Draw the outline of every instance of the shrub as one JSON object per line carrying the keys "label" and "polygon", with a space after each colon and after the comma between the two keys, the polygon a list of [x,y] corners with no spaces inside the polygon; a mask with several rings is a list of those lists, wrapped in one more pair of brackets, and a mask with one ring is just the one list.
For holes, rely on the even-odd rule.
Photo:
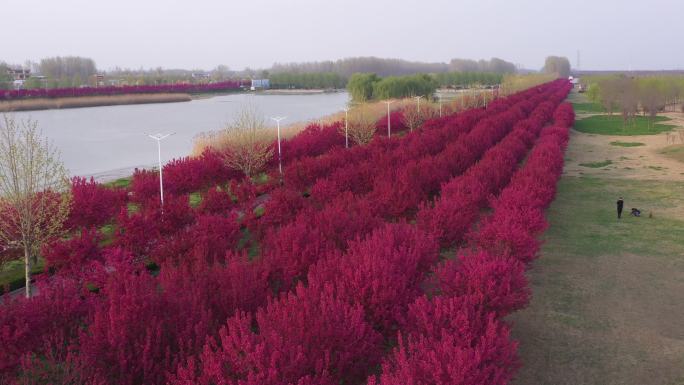
{"label": "shrub", "polygon": [[435,273],[437,284],[438,293],[445,297],[458,297],[467,296],[476,301],[485,311],[492,312],[500,318],[522,308],[527,305],[531,294],[525,274],[524,264],[515,259],[507,256],[495,257],[483,252],[468,256],[462,256],[457,260],[450,260],[440,266]]}
{"label": "shrub", "polygon": [[19,370],[22,361],[26,362],[32,357],[37,357],[60,361],[64,361],[68,354],[68,346],[76,337],[84,322],[88,322],[93,303],[92,296],[84,294],[78,281],[61,277],[57,277],[47,282],[37,282],[40,294],[29,299],[23,297],[3,298],[1,305],[0,321],[0,382],[10,382],[14,378],[21,377]]}
{"label": "shrub", "polygon": [[[469,311],[462,307],[450,305],[454,301],[461,306],[457,299],[448,299],[444,301],[438,299],[433,303],[425,301],[425,306],[437,308],[424,311],[430,314],[441,314],[444,326],[436,328],[431,335],[420,334],[399,338],[399,345],[382,364],[382,373],[379,378],[370,377],[368,385],[468,384],[477,385],[489,384],[498,385],[508,384],[518,366],[518,361],[515,352],[517,345],[509,340],[509,328],[497,321],[491,316],[486,318],[483,327],[466,322],[472,317],[462,313]],[[443,310],[437,309],[447,307]]]}
{"label": "shrub", "polygon": [[308,275],[309,289],[321,291],[328,285],[332,286],[337,297],[347,301],[350,305],[359,304],[363,306],[368,322],[389,337],[395,333],[395,328],[403,319],[407,307],[421,292],[420,284],[424,279],[424,275],[432,264],[437,261],[439,254],[438,244],[432,237],[407,224],[385,225],[374,231],[365,239],[351,242],[346,255],[332,254],[312,267]]}
{"label": "shrub", "polygon": [[234,207],[234,203],[230,194],[228,191],[216,187],[212,187],[207,192],[202,195],[201,203],[197,209],[198,212],[204,214],[227,214]]}
{"label": "shrub", "polygon": [[257,311],[255,318],[242,312],[229,319],[225,327],[221,329],[218,341],[211,338],[200,356],[179,369],[173,384],[212,384],[216,383],[235,384],[241,383],[256,384],[330,384],[343,382],[355,382],[361,380],[366,370],[378,362],[380,352],[379,347],[380,337],[363,321],[363,310],[359,307],[353,307],[333,297],[329,291],[315,291],[299,286],[295,293],[286,295]]}
{"label": "shrub", "polygon": [[274,151],[271,143],[269,134],[266,131],[266,123],[256,110],[252,109],[243,109],[234,120],[226,129],[225,142],[221,150],[226,165],[233,170],[241,171],[246,177],[251,177],[264,170],[267,163],[272,159]]}
{"label": "shrub", "polygon": [[131,182],[131,186],[132,198],[134,201],[139,203],[147,201],[160,196],[159,183],[159,176],[157,171],[152,170],[136,169],[134,171]]}
{"label": "shrub", "polygon": [[150,255],[153,261],[163,266],[189,263],[195,265],[211,265],[224,262],[224,258],[227,252],[236,248],[242,235],[236,213],[229,216],[213,215],[208,214],[198,216],[194,224],[162,240],[151,250]]}
{"label": "shrub", "polygon": [[108,188],[94,181],[92,177],[89,180],[81,177],[74,177],[71,181],[71,187],[72,203],[70,212],[66,224],[67,228],[83,228],[98,227],[103,225],[114,218],[114,217],[126,203],[127,198],[127,194],[125,190]]}
{"label": "shrub", "polygon": [[62,239],[53,241],[43,246],[42,250],[42,254],[46,261],[45,269],[66,269],[79,270],[85,267],[87,262],[99,258],[100,254],[99,246],[100,236],[95,229],[86,230],[82,228],[80,236],[69,239]]}

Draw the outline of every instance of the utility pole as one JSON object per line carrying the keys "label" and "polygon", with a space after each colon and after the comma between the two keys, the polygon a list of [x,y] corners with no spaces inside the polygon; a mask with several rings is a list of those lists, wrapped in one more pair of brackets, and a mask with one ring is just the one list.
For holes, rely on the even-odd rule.
{"label": "utility pole", "polygon": [[161,151],[161,141],[166,138],[176,133],[167,134],[163,134],[159,133],[154,135],[147,135],[151,138],[157,141],[158,145],[158,166],[159,170],[160,188],[160,198],[162,213],[163,213],[164,198],[163,187],[163,176],[162,172]]}
{"label": "utility pole", "polygon": [[391,131],[390,112],[390,104],[391,104],[395,101],[388,100],[383,102],[387,104],[387,120],[388,138],[392,137],[391,136]]}
{"label": "utility pole", "polygon": [[277,122],[277,133],[278,149],[279,171],[282,180],[283,175],[282,168],[281,146],[280,125],[280,121],[286,119],[286,117],[272,117],[271,119]]}
{"label": "utility pole", "polygon": [[345,112],[345,148],[348,148],[348,113],[349,109],[350,108],[346,107],[343,109]]}
{"label": "utility pole", "polygon": [[417,110],[419,114],[420,112],[420,99],[424,96],[416,96],[414,97],[417,101]]}

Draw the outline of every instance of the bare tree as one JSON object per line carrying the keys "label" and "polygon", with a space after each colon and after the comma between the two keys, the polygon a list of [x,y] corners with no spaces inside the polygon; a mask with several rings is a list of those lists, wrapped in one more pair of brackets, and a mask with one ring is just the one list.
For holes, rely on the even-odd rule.
{"label": "bare tree", "polygon": [[28,120],[17,123],[12,117],[4,116],[4,123],[0,128],[0,241],[6,249],[22,250],[24,259],[26,284],[26,297],[31,297],[31,287],[30,283],[32,266],[36,263],[40,247],[49,240],[64,235],[63,224],[69,213],[71,200],[68,191],[69,184],[67,174],[56,150],[41,134],[36,121]]}
{"label": "bare tree", "polygon": [[639,91],[636,83],[633,79],[625,77],[617,78],[615,86],[617,91],[617,104],[619,105],[623,119],[623,124],[626,125],[631,120],[633,120],[638,112],[639,98]]}
{"label": "bare tree", "polygon": [[608,111],[609,115],[612,115],[615,107],[618,102],[619,94],[618,79],[612,79],[610,80],[606,80],[599,83],[599,89],[598,93],[602,104],[605,110]]}
{"label": "bare tree", "polygon": [[644,112],[649,114],[649,123],[653,123],[654,120],[658,112],[662,110],[665,106],[666,100],[666,95],[664,91],[659,88],[657,83],[648,81],[641,84],[638,90],[640,103]]}
{"label": "bare tree", "polygon": [[376,130],[377,117],[376,116],[368,105],[361,105],[354,108],[349,115],[349,123],[348,134],[355,143],[362,145],[369,143],[374,137]]}
{"label": "bare tree", "polygon": [[405,125],[409,128],[411,132],[419,127],[423,122],[422,114],[415,106],[409,106],[403,110],[403,120]]}
{"label": "bare tree", "polygon": [[409,128],[411,132],[415,129],[419,128],[426,120],[440,116],[439,114],[438,106],[435,106],[435,103],[429,102],[425,102],[419,109],[411,105],[404,109],[403,114],[404,120],[404,124]]}
{"label": "bare tree", "polygon": [[272,137],[267,130],[267,126],[263,117],[256,108],[249,106],[241,110],[234,119],[226,128],[221,150],[223,150],[225,163],[229,167],[243,172],[247,177],[251,177],[264,170],[265,166],[273,158]]}

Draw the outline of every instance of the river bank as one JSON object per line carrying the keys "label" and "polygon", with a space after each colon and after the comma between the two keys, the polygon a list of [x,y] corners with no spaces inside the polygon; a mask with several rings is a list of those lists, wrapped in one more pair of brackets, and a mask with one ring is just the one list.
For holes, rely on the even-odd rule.
{"label": "river bank", "polygon": [[187,102],[193,100],[189,94],[177,93],[162,93],[160,94],[137,94],[98,96],[71,97],[59,98],[42,98],[5,101],[0,102],[0,112],[28,111],[90,107],[141,104]]}
{"label": "river bank", "polygon": [[267,90],[259,91],[255,91],[255,92],[267,95],[312,95],[330,93],[335,93],[344,92],[347,90],[341,89],[269,89]]}
{"label": "river bank", "polygon": [[[113,95],[52,98],[37,98],[6,101],[0,101],[0,112],[29,111],[106,106],[164,103],[187,102],[193,100],[207,99],[212,97],[231,94],[233,92],[221,92],[219,93],[201,93],[197,94],[175,93]],[[341,89],[271,89],[273,90],[247,91],[243,93],[258,95],[316,95],[346,92]]]}
{"label": "river bank", "polygon": [[257,108],[275,133],[275,123],[268,117],[279,116],[288,116],[283,123],[308,122],[317,120],[340,111],[347,105],[349,99],[347,93],[331,93],[307,95],[267,95],[256,93],[236,93],[217,94],[209,98],[201,98],[179,103],[150,103],[131,105],[120,105],[85,108],[71,108],[12,112],[13,117],[18,120],[31,119],[38,122],[39,128],[61,153],[61,159],[72,176],[94,176],[99,180],[108,180],[131,174],[133,167],[156,165],[158,161],[157,144],[147,135],[157,133],[176,133],[162,142],[161,156],[164,163],[171,159],[191,155],[195,138],[202,133],[221,130],[247,105]]}

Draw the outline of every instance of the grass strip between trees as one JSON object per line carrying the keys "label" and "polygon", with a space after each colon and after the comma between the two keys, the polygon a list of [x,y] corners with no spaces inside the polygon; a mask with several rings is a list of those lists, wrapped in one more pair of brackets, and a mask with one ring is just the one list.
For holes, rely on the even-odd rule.
{"label": "grass strip between trees", "polygon": [[626,142],[618,141],[609,142],[611,143],[609,144],[613,146],[624,147],[634,147],[643,146],[646,144],[639,142]]}
{"label": "grass strip between trees", "polygon": [[670,131],[677,126],[669,124],[663,124],[663,122],[669,122],[669,118],[661,116],[650,118],[642,116],[638,116],[625,124],[621,116],[615,115],[595,115],[576,121],[574,128],[577,131],[590,134],[611,135],[623,136],[640,135],[653,135]]}

